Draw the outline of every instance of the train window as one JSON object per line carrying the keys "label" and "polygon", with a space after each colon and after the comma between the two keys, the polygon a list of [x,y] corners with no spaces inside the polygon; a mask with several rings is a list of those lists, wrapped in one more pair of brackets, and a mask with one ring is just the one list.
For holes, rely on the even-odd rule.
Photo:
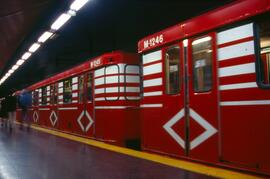
{"label": "train window", "polygon": [[257,71],[257,72],[259,79],[259,84],[262,85],[270,85],[270,27],[269,18],[265,19],[267,20],[263,20],[258,23],[259,29],[259,44],[260,42],[259,54],[260,58],[257,61],[260,67]]}
{"label": "train window", "polygon": [[169,94],[175,94],[179,93],[180,89],[180,52],[180,48],[178,45],[170,47],[166,50],[165,55],[166,77],[166,93]]}
{"label": "train window", "polygon": [[87,76],[87,99],[88,101],[92,101],[93,99],[93,95],[92,92],[93,94],[92,90],[93,86],[92,88],[93,80],[93,78],[92,73],[89,73]]}
{"label": "train window", "polygon": [[105,85],[107,86],[109,83],[110,87],[105,88],[105,100],[118,100],[119,98],[119,87],[119,66],[117,65],[113,65],[105,67]]}
{"label": "train window", "polygon": [[[126,65],[124,71],[124,84],[125,98],[128,100],[138,100],[140,99],[139,95],[141,87],[140,89],[140,67],[137,65]],[[136,94],[131,94],[129,93],[134,93]]]}
{"label": "train window", "polygon": [[42,105],[46,105],[47,103],[47,88],[46,87],[42,87],[41,89],[42,93],[40,94],[42,94],[41,99],[41,103]]}
{"label": "train window", "polygon": [[63,102],[66,103],[71,103],[72,101],[72,79],[70,78],[71,79],[64,80],[63,96]]}
{"label": "train window", "polygon": [[33,104],[34,106],[38,106],[39,100],[39,94],[38,90],[34,90],[36,91],[33,91]]}
{"label": "train window", "polygon": [[197,39],[192,42],[192,47],[193,67],[193,87],[195,92],[205,92],[211,90],[212,86],[212,39],[209,35],[205,37]]}
{"label": "train window", "polygon": [[51,97],[50,95],[51,99],[51,104],[57,104],[57,86],[58,85],[54,84],[52,85],[51,86]]}
{"label": "train window", "polygon": [[82,76],[79,76],[79,103],[83,103],[84,101],[84,75],[80,75]]}

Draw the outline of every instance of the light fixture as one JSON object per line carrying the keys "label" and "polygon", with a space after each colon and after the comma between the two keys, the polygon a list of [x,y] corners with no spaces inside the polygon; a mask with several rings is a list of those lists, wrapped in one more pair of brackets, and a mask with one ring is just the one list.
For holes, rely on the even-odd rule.
{"label": "light fixture", "polygon": [[13,65],[12,70],[16,71],[14,70],[18,69],[19,66],[17,65]]}
{"label": "light fixture", "polygon": [[20,66],[21,65],[25,62],[25,60],[19,59],[16,64],[16,65]]}
{"label": "light fixture", "polygon": [[31,53],[27,52],[25,53],[24,54],[22,57],[23,60],[27,60],[31,55]]}
{"label": "light fixture", "polygon": [[56,21],[51,25],[51,29],[56,30],[57,30],[61,27],[70,19],[71,15],[69,14],[63,13],[62,15],[58,17]]}
{"label": "light fixture", "polygon": [[206,36],[208,37],[201,38],[192,42],[192,45],[196,45],[204,42],[210,41],[212,38],[210,36]]}
{"label": "light fixture", "polygon": [[12,69],[11,69],[7,72],[11,74],[15,71]]}
{"label": "light fixture", "polygon": [[70,5],[70,9],[73,10],[77,11],[83,7],[89,0],[76,0]]}
{"label": "light fixture", "polygon": [[34,53],[40,46],[40,44],[36,43],[34,43],[29,49],[28,51]]}
{"label": "light fixture", "polygon": [[188,45],[188,39],[185,39],[184,41],[183,39],[183,43],[184,47],[187,47]]}
{"label": "light fixture", "polygon": [[53,34],[52,32],[47,31],[45,32],[39,37],[38,42],[44,43],[44,42],[50,38]]}

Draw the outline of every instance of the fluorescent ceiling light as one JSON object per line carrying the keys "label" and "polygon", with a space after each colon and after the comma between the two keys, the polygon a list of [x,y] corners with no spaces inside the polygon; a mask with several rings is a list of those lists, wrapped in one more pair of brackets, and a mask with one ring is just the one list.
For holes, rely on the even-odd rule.
{"label": "fluorescent ceiling light", "polygon": [[23,60],[27,60],[31,55],[31,53],[27,52],[25,53],[24,54],[22,57]]}
{"label": "fluorescent ceiling light", "polygon": [[25,60],[19,59],[16,64],[16,65],[20,66],[21,65],[25,62]]}
{"label": "fluorescent ceiling light", "polygon": [[29,52],[33,52],[32,53],[36,51],[40,46],[40,44],[36,43],[35,43],[29,48]]}
{"label": "fluorescent ceiling light", "polygon": [[54,33],[50,32],[47,31],[45,32],[39,37],[38,42],[42,42],[43,43],[50,38],[53,34]]}
{"label": "fluorescent ceiling light", "polygon": [[19,66],[17,65],[13,65],[12,70],[14,70],[18,69]]}
{"label": "fluorescent ceiling light", "polygon": [[57,19],[51,26],[51,29],[56,30],[57,30],[62,26],[70,19],[71,15],[65,13],[63,14],[58,18]]}
{"label": "fluorescent ceiling light", "polygon": [[73,10],[77,11],[83,7],[89,0],[76,0],[71,4],[70,9]]}
{"label": "fluorescent ceiling light", "polygon": [[11,69],[7,72],[11,74],[15,71],[12,69]]}

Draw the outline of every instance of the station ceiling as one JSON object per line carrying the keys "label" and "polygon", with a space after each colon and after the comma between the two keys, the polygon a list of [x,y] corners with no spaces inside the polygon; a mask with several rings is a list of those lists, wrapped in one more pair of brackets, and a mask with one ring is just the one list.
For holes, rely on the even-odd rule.
{"label": "station ceiling", "polygon": [[[143,37],[210,10],[225,4],[234,0],[221,0],[217,1],[211,0],[187,0],[183,1],[175,0],[95,0],[89,0],[88,4],[68,23],[57,34],[54,38],[47,43],[35,54],[30,58],[24,66],[13,74],[0,88],[0,96],[6,95],[10,89],[14,88],[18,90],[84,61],[92,57],[97,56],[103,53],[115,50],[122,50],[137,53],[137,41]],[[46,30],[48,30],[51,24],[63,11],[67,10],[73,0],[0,0],[0,77],[12,66],[38,37]]]}

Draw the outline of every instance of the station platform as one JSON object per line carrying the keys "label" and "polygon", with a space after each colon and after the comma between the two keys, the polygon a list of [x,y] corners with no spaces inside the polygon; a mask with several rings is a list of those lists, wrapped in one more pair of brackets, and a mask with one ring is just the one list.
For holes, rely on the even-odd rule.
{"label": "station platform", "polygon": [[208,166],[170,158],[165,156],[156,155],[115,146],[92,140],[68,134],[34,126],[28,132],[25,127],[22,131],[18,126],[11,132],[5,128],[0,128],[0,179],[46,179],[63,178],[67,179],[71,178],[108,179],[146,179],[153,178],[157,179],[162,178],[167,178],[171,179],[176,178],[180,179],[207,178],[256,178],[256,177],[237,172]]}

